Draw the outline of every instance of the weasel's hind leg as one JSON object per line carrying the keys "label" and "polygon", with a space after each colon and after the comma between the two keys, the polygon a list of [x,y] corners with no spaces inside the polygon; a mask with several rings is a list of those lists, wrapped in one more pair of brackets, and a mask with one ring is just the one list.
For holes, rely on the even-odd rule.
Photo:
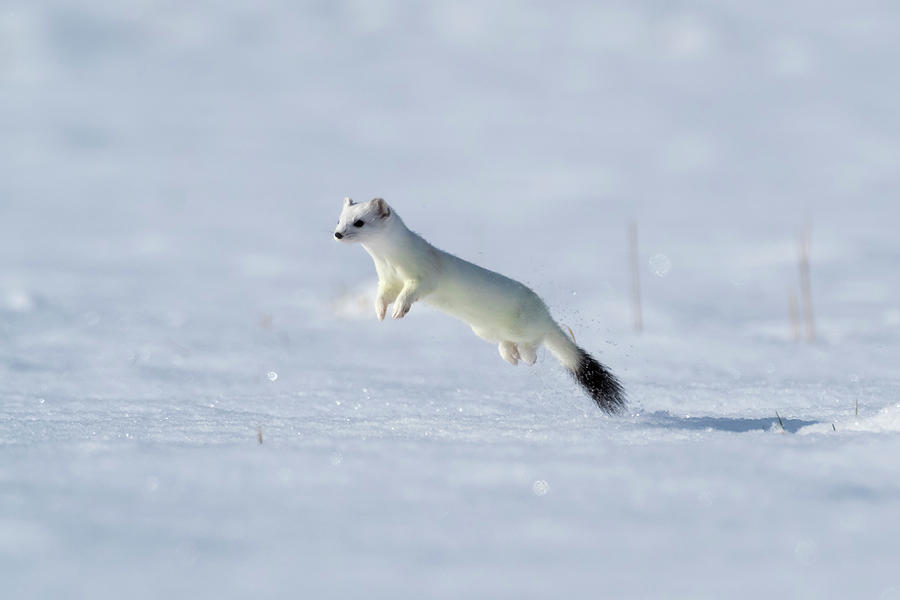
{"label": "weasel's hind leg", "polygon": [[515,343],[507,341],[499,342],[498,350],[502,358],[511,364],[515,366],[520,358],[519,352]]}
{"label": "weasel's hind leg", "polygon": [[520,343],[518,346],[518,351],[521,359],[530,366],[534,365],[537,360],[536,346],[524,343]]}
{"label": "weasel's hind leg", "polygon": [[491,332],[487,330],[478,328],[472,325],[472,330],[475,334],[475,335],[484,340],[490,342],[496,342],[500,339]]}

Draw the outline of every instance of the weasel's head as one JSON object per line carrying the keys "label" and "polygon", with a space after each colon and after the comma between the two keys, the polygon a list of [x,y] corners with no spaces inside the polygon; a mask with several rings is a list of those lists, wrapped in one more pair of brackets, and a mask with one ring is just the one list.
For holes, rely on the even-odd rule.
{"label": "weasel's head", "polygon": [[393,212],[389,205],[381,198],[376,198],[368,202],[358,204],[345,197],[343,206],[334,235],[335,239],[347,242],[357,241],[364,242],[380,234],[391,220]]}

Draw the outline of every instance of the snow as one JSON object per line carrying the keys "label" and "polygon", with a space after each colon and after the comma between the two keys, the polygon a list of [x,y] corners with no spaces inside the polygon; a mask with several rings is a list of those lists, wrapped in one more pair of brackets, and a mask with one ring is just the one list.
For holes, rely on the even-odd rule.
{"label": "snow", "polygon": [[[743,3],[573,2],[558,6],[516,2],[410,4],[399,0],[285,3],[11,1],[0,10],[0,583],[8,598],[327,597],[899,598],[900,545],[900,281],[897,276],[900,113],[896,107],[900,12],[893,2],[747,4]],[[545,351],[534,368],[512,368],[462,324],[417,304],[404,320],[377,323],[371,304],[375,271],[362,249],[334,243],[331,230],[347,194],[358,200],[383,195],[412,227],[443,248],[530,284],[584,345],[621,377],[631,399],[627,415],[609,419],[591,405]],[[797,235],[810,230],[816,342],[792,341],[787,298],[797,287]],[[631,332],[628,226],[638,223],[645,332]]]}
{"label": "snow", "polygon": [[[844,418],[840,423],[842,431],[847,431],[877,433],[895,433],[900,432],[900,404],[883,408],[876,414],[861,418],[856,415],[852,418]],[[803,434],[828,432],[828,424],[817,423],[802,428],[798,433]],[[832,422],[831,427],[832,431],[837,431],[837,425]]]}

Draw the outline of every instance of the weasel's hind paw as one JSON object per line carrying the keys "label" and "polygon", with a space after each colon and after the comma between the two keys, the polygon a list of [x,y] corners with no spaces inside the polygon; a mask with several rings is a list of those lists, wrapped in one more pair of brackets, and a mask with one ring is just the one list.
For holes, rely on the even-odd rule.
{"label": "weasel's hind paw", "polygon": [[511,364],[515,366],[520,358],[519,352],[515,343],[506,341],[499,343],[498,349],[502,358]]}
{"label": "weasel's hind paw", "polygon": [[537,360],[537,355],[535,346],[530,345],[526,344],[519,344],[518,349],[520,357],[527,365],[531,366],[535,364]]}

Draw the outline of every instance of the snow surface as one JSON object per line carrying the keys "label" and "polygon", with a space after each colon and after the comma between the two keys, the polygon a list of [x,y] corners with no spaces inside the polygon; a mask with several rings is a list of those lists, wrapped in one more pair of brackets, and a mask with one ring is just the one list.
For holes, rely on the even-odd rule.
{"label": "snow surface", "polygon": [[[9,0],[0,7],[0,592],[4,598],[463,598],[900,598],[900,280],[898,276],[900,160],[900,12],[895,1],[835,2],[449,2],[421,4],[390,0],[283,2]],[[448,250],[529,283],[586,347],[620,375],[631,399],[628,415],[607,419],[578,391],[545,351],[534,368],[512,368],[462,324],[417,305],[404,321],[377,323],[371,308],[373,268],[364,251],[331,240],[342,197],[384,196],[416,231]],[[812,280],[818,340],[811,344],[791,341],[787,295],[797,288],[797,233],[812,231]],[[626,224],[638,222],[646,332],[631,332]]]}

